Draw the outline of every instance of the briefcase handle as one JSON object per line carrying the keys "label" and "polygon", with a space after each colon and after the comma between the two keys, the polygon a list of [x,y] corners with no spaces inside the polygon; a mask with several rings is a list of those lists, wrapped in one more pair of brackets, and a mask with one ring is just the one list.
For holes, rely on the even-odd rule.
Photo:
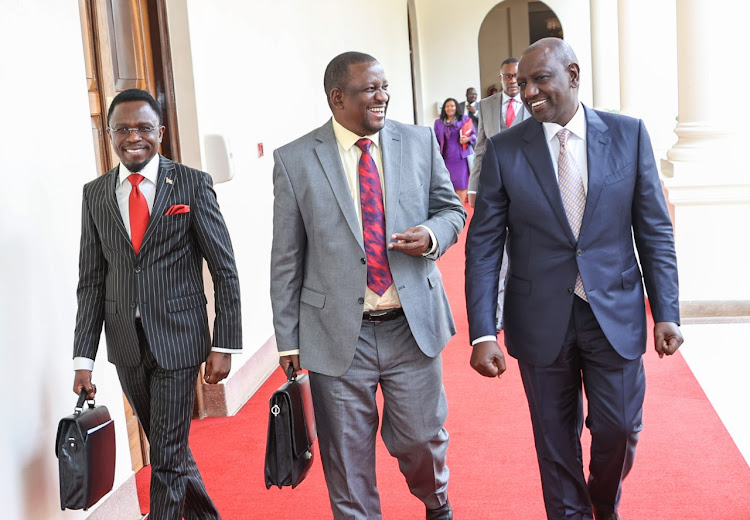
{"label": "briefcase handle", "polygon": [[290,362],[287,369],[287,381],[291,382],[291,381],[295,380],[297,376],[295,375],[294,371],[294,367],[292,363]]}
{"label": "briefcase handle", "polygon": [[[79,414],[82,413],[83,409],[84,402],[87,401],[86,397],[88,393],[86,389],[82,389],[77,402],[75,409],[75,414]],[[95,408],[95,399],[90,399],[92,400],[88,400],[88,404],[89,408]]]}

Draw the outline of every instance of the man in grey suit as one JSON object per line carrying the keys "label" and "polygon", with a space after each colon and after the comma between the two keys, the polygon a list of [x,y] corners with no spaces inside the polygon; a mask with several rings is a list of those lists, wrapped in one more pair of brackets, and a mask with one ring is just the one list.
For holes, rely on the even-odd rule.
{"label": "man in grey suit", "polygon": [[[108,128],[113,149],[122,163],[84,187],[78,294],[78,307],[74,343],[74,392],[87,391],[90,399],[97,393],[91,375],[104,323],[108,358],[116,366],[121,385],[150,442],[152,471],[150,498],[152,520],[203,520],[220,518],[202,480],[188,445],[198,369],[205,360],[205,381],[213,385],[226,377],[231,367],[231,353],[239,353],[242,347],[239,285],[231,242],[208,174],[169,160],[157,154],[164,131],[160,106],[148,92],[132,88],[115,96],[108,111]],[[213,279],[216,315],[212,343],[210,339],[202,272],[205,257]]]}
{"label": "man in grey suit", "polygon": [[447,520],[453,516],[447,493],[448,471],[445,460],[449,437],[443,426],[447,413],[439,353],[456,330],[435,260],[455,243],[467,216],[453,189],[432,129],[385,121],[390,94],[382,66],[370,55],[350,51],[333,59],[325,70],[324,87],[334,117],[320,128],[274,151],[274,207],[271,290],[276,338],[282,368],[309,369],[323,467],[335,519],[360,520],[381,518],[375,471],[375,438],[379,421],[375,394],[379,384],[385,401],[381,434],[390,453],[397,458],[411,492],[425,504],[428,519]]}
{"label": "man in grey suit", "polygon": [[[479,185],[479,174],[487,140],[491,137],[510,128],[518,125],[523,121],[532,116],[521,101],[519,88],[517,83],[518,59],[514,57],[509,57],[502,62],[499,75],[502,87],[500,92],[480,101],[480,112],[483,116],[480,121],[476,143],[474,163],[471,168],[468,189],[468,198],[470,205],[474,206]],[[496,315],[496,331],[502,330],[503,309],[505,297],[505,284],[508,268],[508,255],[504,253],[498,288]]]}
{"label": "man in grey suit", "polygon": [[[471,170],[468,188],[469,202],[473,208],[479,184],[479,174],[486,141],[494,135],[516,125],[532,116],[521,101],[517,80],[518,59],[514,57],[509,57],[502,62],[499,75],[502,87],[502,91],[480,101],[479,106],[480,121],[477,129],[478,133],[475,148],[475,159]],[[508,108],[512,104],[511,116],[508,115]]]}

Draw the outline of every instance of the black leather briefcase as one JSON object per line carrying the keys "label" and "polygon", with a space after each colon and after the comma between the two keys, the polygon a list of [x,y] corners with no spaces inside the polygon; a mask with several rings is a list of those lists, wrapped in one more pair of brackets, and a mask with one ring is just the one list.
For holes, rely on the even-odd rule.
{"label": "black leather briefcase", "polygon": [[279,487],[288,486],[295,488],[307,475],[313,463],[313,444],[317,436],[309,378],[306,374],[295,376],[291,365],[287,376],[288,380],[272,396],[269,402],[269,417],[265,464],[265,481],[267,489],[274,485]]}
{"label": "black leather briefcase", "polygon": [[80,509],[87,510],[112,489],[114,480],[115,458],[115,437],[114,422],[105,406],[95,406],[95,401],[89,401],[86,410],[83,406],[87,393],[82,390],[73,414],[64,418],[59,422],[55,447],[55,453],[59,462],[60,496],[62,509]]}

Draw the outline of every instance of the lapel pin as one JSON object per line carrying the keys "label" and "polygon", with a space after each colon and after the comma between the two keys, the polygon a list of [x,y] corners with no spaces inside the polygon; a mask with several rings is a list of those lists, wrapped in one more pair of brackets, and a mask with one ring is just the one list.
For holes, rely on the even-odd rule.
{"label": "lapel pin", "polygon": [[171,185],[172,183],[173,185],[173,180],[171,178],[167,177],[165,181],[166,183]]}

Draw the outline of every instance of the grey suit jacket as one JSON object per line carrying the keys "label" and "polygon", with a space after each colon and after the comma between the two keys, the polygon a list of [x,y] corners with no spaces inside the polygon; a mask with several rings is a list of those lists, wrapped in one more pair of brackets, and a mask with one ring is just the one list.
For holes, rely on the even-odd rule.
{"label": "grey suit jacket", "polygon": [[[340,376],[349,368],[354,355],[361,326],[366,284],[366,258],[357,207],[352,198],[338,150],[331,120],[320,128],[274,151],[274,203],[271,290],[274,327],[279,351],[300,349],[300,362],[305,369],[331,376]],[[465,223],[466,213],[454,191],[431,129],[388,121],[380,133],[385,185],[386,237],[423,223],[433,231],[439,246],[438,257],[454,244]],[[394,282],[413,335],[421,350],[429,357],[437,356],[456,330],[438,269],[433,259],[389,251],[388,258]]]}
{"label": "grey suit jacket", "polygon": [[[136,306],[140,311],[143,328],[156,361],[163,368],[170,370],[197,366],[205,360],[211,350],[203,280],[203,257],[207,260],[213,278],[215,298],[214,346],[230,349],[242,349],[239,285],[231,242],[208,174],[160,157],[156,197],[140,251],[135,253],[122,220],[115,194],[118,166],[84,186],[78,292],[78,310],[74,341],[74,356],[95,359],[104,322],[109,361],[117,365],[134,366],[141,361],[135,322]],[[188,213],[164,215],[175,204],[189,205]]]}
{"label": "grey suit jacket", "polygon": [[[475,155],[469,178],[468,191],[477,192],[479,185],[479,174],[487,140],[494,135],[503,131],[508,128],[502,116],[502,99],[503,93],[499,92],[491,96],[480,101],[479,108],[480,117],[477,140],[475,146]],[[522,103],[521,109],[516,115],[510,127],[516,126],[525,120],[531,117],[530,113]]]}

